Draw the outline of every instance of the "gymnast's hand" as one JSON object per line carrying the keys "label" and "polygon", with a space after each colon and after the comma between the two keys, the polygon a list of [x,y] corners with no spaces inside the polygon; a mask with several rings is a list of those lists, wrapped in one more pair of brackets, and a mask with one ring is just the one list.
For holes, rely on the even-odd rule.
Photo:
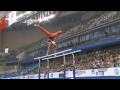
{"label": "gymnast's hand", "polygon": [[34,26],[38,26],[38,24],[34,24]]}

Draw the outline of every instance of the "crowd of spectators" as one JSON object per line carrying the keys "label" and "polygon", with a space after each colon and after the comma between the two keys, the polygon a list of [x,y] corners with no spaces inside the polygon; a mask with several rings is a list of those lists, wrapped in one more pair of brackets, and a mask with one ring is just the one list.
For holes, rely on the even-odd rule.
{"label": "crowd of spectators", "polygon": [[118,11],[105,11],[107,12],[103,12],[94,16],[89,19],[90,20],[80,22],[80,24],[76,25],[70,29],[65,33],[59,36],[58,38],[65,38],[71,36],[74,32],[74,34],[86,31],[95,27],[97,27],[108,22],[111,22],[112,21],[120,18],[120,12]]}
{"label": "crowd of spectators", "polygon": [[0,55],[0,60],[4,60],[4,59],[12,57],[8,54],[4,55]]}
{"label": "crowd of spectators", "polygon": [[0,60],[4,60],[9,59],[7,60],[11,59],[15,59],[16,53],[13,51],[9,52],[11,53],[5,53],[1,54],[0,52]]}
{"label": "crowd of spectators", "polygon": [[[106,68],[119,67],[120,65],[120,49],[110,49],[106,50],[102,50],[98,51],[86,52],[76,53],[75,56],[75,64],[76,70],[84,70],[91,69]],[[41,64],[40,72],[42,73],[46,73],[49,69],[49,72],[59,72],[64,70],[64,69],[63,65],[64,67],[63,61],[63,57],[59,58],[57,58],[52,60],[52,58],[49,62],[49,66],[48,67],[48,62],[46,61],[42,61]],[[65,60],[66,65],[66,69],[65,70],[68,71],[72,71],[73,69],[73,62],[72,55],[68,55],[70,56],[66,56],[66,62]],[[35,68],[31,70],[32,74],[37,74],[38,72],[38,66],[35,67]]]}

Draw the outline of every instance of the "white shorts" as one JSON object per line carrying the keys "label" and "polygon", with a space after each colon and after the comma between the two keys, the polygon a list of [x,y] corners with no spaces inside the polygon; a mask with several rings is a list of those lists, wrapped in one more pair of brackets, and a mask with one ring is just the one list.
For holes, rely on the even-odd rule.
{"label": "white shorts", "polygon": [[50,41],[53,43],[51,44],[56,44],[55,41]]}

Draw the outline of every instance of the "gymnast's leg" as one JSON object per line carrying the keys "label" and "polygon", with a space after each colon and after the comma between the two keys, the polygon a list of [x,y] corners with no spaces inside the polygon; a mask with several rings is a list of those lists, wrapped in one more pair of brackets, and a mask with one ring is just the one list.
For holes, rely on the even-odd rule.
{"label": "gymnast's leg", "polygon": [[46,55],[48,55],[50,50],[51,45],[52,47],[52,42],[48,42],[48,49]]}
{"label": "gymnast's leg", "polygon": [[48,37],[50,37],[52,33],[51,33],[47,30],[41,26],[39,25],[37,25],[39,29],[43,31]]}

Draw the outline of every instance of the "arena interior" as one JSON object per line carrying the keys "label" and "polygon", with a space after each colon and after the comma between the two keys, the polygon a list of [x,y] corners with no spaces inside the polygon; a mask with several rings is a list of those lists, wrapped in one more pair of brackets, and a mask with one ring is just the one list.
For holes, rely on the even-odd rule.
{"label": "arena interior", "polygon": [[[0,79],[119,79],[120,77],[120,39],[120,11],[0,11]],[[48,56],[45,56],[48,48],[48,39],[44,33],[40,29],[35,26],[36,24],[40,25],[47,29],[50,32],[57,32],[60,28],[63,32],[59,36],[55,37],[55,41],[57,46],[57,52],[55,56],[54,55],[53,48],[50,48],[50,52]],[[71,50],[67,53],[66,50]]]}

